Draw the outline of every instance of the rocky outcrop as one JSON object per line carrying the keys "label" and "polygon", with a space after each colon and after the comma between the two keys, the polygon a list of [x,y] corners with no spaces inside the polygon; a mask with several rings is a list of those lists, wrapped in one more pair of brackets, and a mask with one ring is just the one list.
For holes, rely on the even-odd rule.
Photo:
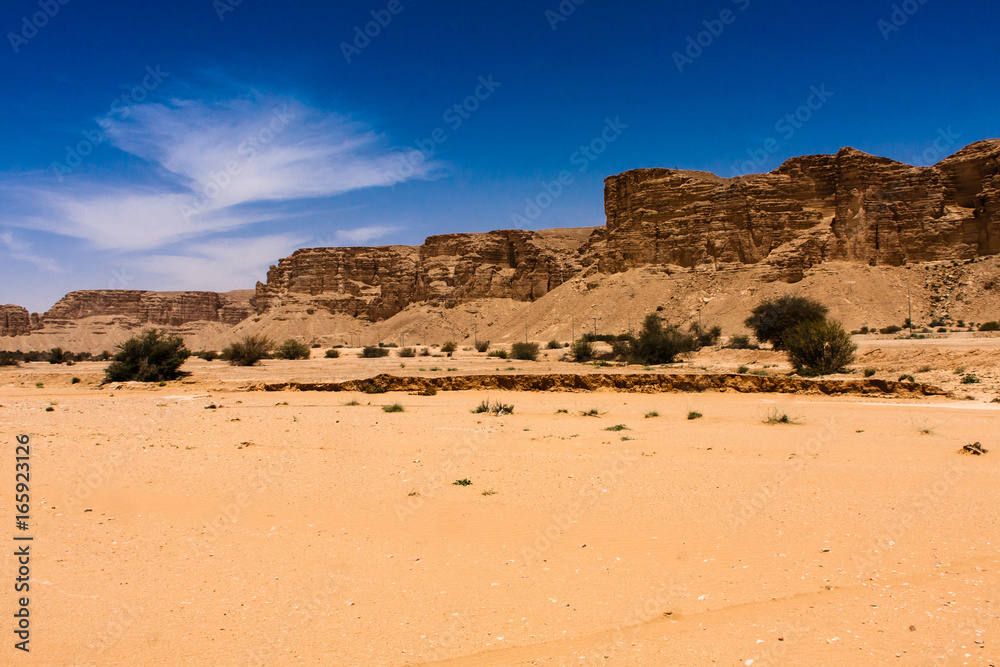
{"label": "rocky outcrop", "polygon": [[829,259],[888,265],[994,255],[1000,251],[1000,140],[978,141],[932,167],[914,167],[845,147],[836,154],[793,158],[771,173],[726,179],[702,172],[649,169],[631,171],[606,179],[605,200],[607,223],[606,234],[589,249],[601,271],[611,273],[651,264],[664,264],[687,268],[761,265],[764,278],[798,281],[807,269]]}
{"label": "rocky outcrop", "polygon": [[83,290],[68,293],[40,318],[42,324],[70,321],[97,316],[111,316],[123,318],[131,324],[138,325],[179,326],[193,322],[220,322],[231,325],[236,324],[252,314],[252,309],[248,301],[213,292],[159,292],[135,290]]}
{"label": "rocky outcrop", "polygon": [[29,333],[32,327],[31,314],[23,307],[11,304],[5,305],[0,305],[0,336],[17,336]]}
{"label": "rocky outcrop", "polygon": [[591,229],[541,231],[506,230],[486,233],[430,236],[422,246],[390,246],[375,248],[316,248],[299,250],[269,269],[266,284],[258,282],[255,304],[260,313],[277,306],[303,302],[338,313],[375,321],[391,317],[412,303],[421,302],[449,306],[473,299],[495,297],[529,301],[540,297],[578,273],[582,267],[578,250],[590,235]]}

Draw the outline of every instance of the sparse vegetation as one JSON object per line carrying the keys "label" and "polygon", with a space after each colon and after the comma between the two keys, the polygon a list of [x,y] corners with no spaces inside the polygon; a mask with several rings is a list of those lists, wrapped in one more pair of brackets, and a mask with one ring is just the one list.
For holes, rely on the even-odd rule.
{"label": "sparse vegetation", "polygon": [[472,485],[472,481],[467,478],[462,478],[464,479],[459,479],[453,482],[453,485],[466,486]]}
{"label": "sparse vegetation", "polygon": [[496,491],[492,489],[488,489],[483,491],[481,495],[485,496],[489,496],[497,494],[496,493]]}
{"label": "sparse vegetation", "polygon": [[787,295],[772,299],[767,299],[759,304],[745,321],[745,325],[752,329],[758,341],[771,343],[774,349],[784,349],[786,335],[793,329],[807,323],[824,321],[828,311],[827,307],[816,301],[804,297]]}
{"label": "sparse vegetation", "polygon": [[645,414],[645,418],[656,418],[660,416],[660,414],[656,411],[650,411]]}
{"label": "sparse vegetation", "polygon": [[205,361],[209,362],[213,361],[219,357],[219,353],[214,350],[202,350],[194,353],[193,355]]}
{"label": "sparse vegetation", "polygon": [[793,424],[797,422],[787,414],[775,407],[770,410],[764,420],[764,423],[771,425],[780,424]]}
{"label": "sparse vegetation", "polygon": [[388,356],[390,352],[390,350],[386,348],[377,346],[365,346],[359,356],[361,358],[380,358]]}
{"label": "sparse vegetation", "polygon": [[682,333],[676,325],[669,324],[665,325],[660,316],[654,313],[649,313],[646,317],[639,335],[629,342],[627,356],[629,362],[642,365],[655,365],[672,363],[677,355],[697,349],[699,341],[694,333]]}
{"label": "sparse vegetation", "polygon": [[903,327],[895,325],[891,325],[881,329],[880,328],[879,333],[889,335],[897,333],[903,330]]}
{"label": "sparse vegetation", "polygon": [[605,431],[618,432],[625,430],[631,430],[624,424],[616,424],[618,425],[611,426],[604,429]]}
{"label": "sparse vegetation", "polygon": [[555,340],[550,340],[547,345],[547,349],[552,350],[560,349],[563,347],[562,346],[559,342]]}
{"label": "sparse vegetation", "polygon": [[356,399],[348,402],[343,405],[350,407],[356,406],[360,406],[361,404]]}
{"label": "sparse vegetation", "polygon": [[475,348],[477,352],[481,353],[485,353],[489,350],[490,346],[490,340],[484,341],[479,341],[475,343]]}
{"label": "sparse vegetation", "polygon": [[558,409],[556,412],[556,414],[568,414],[568,410],[566,409]]}
{"label": "sparse vegetation", "polygon": [[330,359],[335,359],[340,357],[340,351],[337,349],[328,349],[325,353],[325,358]]}
{"label": "sparse vegetation", "polygon": [[273,356],[278,359],[291,360],[309,359],[311,354],[309,346],[303,343],[290,338],[275,349]]}
{"label": "sparse vegetation", "polygon": [[746,365],[742,365],[738,367],[737,372],[739,374],[745,374],[750,370],[748,366]]}
{"label": "sparse vegetation", "polygon": [[118,351],[114,356],[112,362],[105,371],[105,382],[122,382],[126,381],[155,382],[177,379],[181,374],[179,370],[190,354],[183,341],[179,336],[169,336],[157,329],[150,329],[137,336],[131,338],[117,346]]}
{"label": "sparse vegetation", "polygon": [[695,337],[697,348],[713,346],[719,343],[722,333],[722,329],[718,326],[713,326],[706,329],[697,323],[692,323],[689,328],[691,334]]}
{"label": "sparse vegetation", "polygon": [[961,384],[976,384],[981,383],[981,379],[975,375],[970,373],[963,376],[961,380]]}
{"label": "sparse vegetation", "polygon": [[877,373],[877,369],[869,367],[870,368],[865,368],[863,372],[864,377],[867,378],[873,377]]}
{"label": "sparse vegetation", "polygon": [[996,321],[991,321],[983,323],[979,327],[979,331],[984,332],[995,332],[1000,331],[1000,322]]}
{"label": "sparse vegetation", "polygon": [[904,374],[899,377],[898,382],[907,382],[916,383],[916,380],[913,375],[908,374]]}
{"label": "sparse vegetation", "polygon": [[695,420],[703,417],[703,414],[697,411],[688,411],[687,418],[689,420]]}
{"label": "sparse vegetation", "polygon": [[457,347],[456,343],[452,341],[448,341],[443,345],[441,347],[441,351],[445,353],[450,357],[454,351],[456,351]]}
{"label": "sparse vegetation", "polygon": [[593,358],[594,354],[593,344],[585,339],[581,339],[574,342],[573,343],[570,350],[570,355],[573,360],[577,362],[585,362],[590,360]]}
{"label": "sparse vegetation", "polygon": [[21,357],[17,353],[6,351],[0,352],[0,366],[19,366],[21,362]]}
{"label": "sparse vegetation", "polygon": [[474,414],[486,414],[500,416],[512,414],[514,410],[514,406],[510,404],[505,404],[498,400],[492,402],[487,398],[471,411]]}
{"label": "sparse vegetation", "polygon": [[265,336],[253,335],[247,336],[224,349],[219,357],[234,366],[254,366],[264,359],[273,346],[273,342]]}
{"label": "sparse vegetation", "polygon": [[594,417],[598,417],[602,414],[597,408],[593,408],[588,411],[581,411],[582,416]]}
{"label": "sparse vegetation", "polygon": [[519,360],[536,361],[539,351],[539,346],[537,343],[517,342],[512,345],[512,355],[515,359]]}
{"label": "sparse vegetation", "polygon": [[407,358],[411,358],[416,357],[417,353],[415,349],[411,347],[405,347],[400,349],[397,353],[399,357]]}
{"label": "sparse vegetation", "polygon": [[752,342],[749,336],[740,334],[730,337],[725,347],[732,349],[752,349],[756,347]]}
{"label": "sparse vegetation", "polygon": [[499,349],[497,350],[493,350],[489,352],[487,356],[491,358],[497,358],[506,360],[508,358],[508,354],[506,350]]}
{"label": "sparse vegetation", "polygon": [[400,413],[406,411],[403,405],[399,403],[395,403],[390,405],[382,407],[382,410],[387,413]]}
{"label": "sparse vegetation", "polygon": [[813,320],[802,323],[784,332],[782,340],[790,361],[799,375],[816,376],[844,372],[847,366],[854,361],[857,346],[838,322],[825,320]]}
{"label": "sparse vegetation", "polygon": [[78,377],[74,377],[72,378],[71,379],[71,384],[77,384],[81,382],[81,379]]}

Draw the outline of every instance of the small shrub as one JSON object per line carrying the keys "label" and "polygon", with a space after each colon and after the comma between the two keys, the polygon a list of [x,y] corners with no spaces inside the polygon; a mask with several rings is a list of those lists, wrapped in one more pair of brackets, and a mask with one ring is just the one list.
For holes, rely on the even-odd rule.
{"label": "small shrub", "polygon": [[12,352],[4,351],[0,353],[0,366],[19,366],[21,362],[20,356]]}
{"label": "small shrub", "polygon": [[695,337],[698,348],[713,346],[717,344],[721,337],[722,333],[722,329],[718,326],[714,326],[704,330],[701,325],[697,323],[692,323],[689,328],[691,334]]}
{"label": "small shrub", "polygon": [[781,411],[777,408],[771,408],[763,422],[770,425],[781,424],[792,424],[797,423],[788,414]]}
{"label": "small shrub", "polygon": [[234,343],[223,350],[220,357],[234,366],[254,366],[264,359],[273,346],[273,342],[265,336],[253,335],[246,336],[241,340]]}
{"label": "small shrub", "polygon": [[365,346],[359,356],[361,358],[379,358],[389,356],[390,350],[386,348],[375,346]]}
{"label": "small shrub", "polygon": [[726,347],[730,349],[751,349],[754,347],[749,336],[745,335],[735,335],[730,337]]}
{"label": "small shrub", "polygon": [[559,342],[555,340],[550,340],[547,345],[547,349],[552,350],[560,349],[563,347]]}
{"label": "small shrub", "polygon": [[515,359],[535,361],[537,358],[539,350],[539,345],[536,343],[531,343],[517,342],[512,345],[512,355]]}
{"label": "small shrub", "polygon": [[309,359],[311,354],[309,346],[305,344],[290,338],[275,349],[273,356],[278,359],[291,360]]}
{"label": "small shrub", "polygon": [[508,352],[505,350],[499,349],[501,350],[493,350],[489,352],[487,356],[491,358],[497,358],[506,360],[508,357]]}
{"label": "small shrub", "polygon": [[746,365],[742,365],[737,369],[737,373],[741,374],[745,374],[749,371],[749,367]]}
{"label": "small shrub", "polygon": [[427,357],[431,356],[430,348],[424,347],[421,351],[419,356],[423,357]]}
{"label": "small shrub", "polygon": [[979,327],[979,331],[984,332],[995,332],[1000,331],[1000,322],[996,321],[991,321],[983,323]]}
{"label": "small shrub", "polygon": [[71,384],[77,384],[81,382],[81,379],[78,377],[74,377],[72,378],[71,379]]}
{"label": "small shrub", "polygon": [[133,337],[118,345],[118,351],[114,356],[112,362],[105,371],[105,382],[122,382],[127,381],[154,382],[177,379],[181,374],[178,370],[190,354],[183,341],[179,336],[169,336],[157,329],[149,329],[139,336]]}
{"label": "small shrub", "polygon": [[451,356],[453,352],[457,350],[457,346],[455,342],[451,341],[447,341],[444,345],[441,346],[441,351],[445,353],[449,356]]}
{"label": "small shrub", "polygon": [[405,347],[400,349],[397,353],[399,357],[409,358],[416,357],[417,353],[415,349],[411,347]]}
{"label": "small shrub", "polygon": [[577,362],[583,362],[588,361],[593,358],[594,353],[593,344],[587,340],[581,339],[574,342],[571,347],[570,355],[573,360]]}
{"label": "small shrub", "polygon": [[687,419],[690,420],[695,420],[703,417],[703,414],[697,411],[689,411],[687,415]]}
{"label": "small shrub", "polygon": [[676,325],[664,324],[660,317],[654,313],[650,313],[646,317],[639,335],[629,343],[627,356],[630,363],[634,363],[642,365],[655,365],[672,363],[677,355],[686,352],[694,351],[698,345],[697,338],[693,333],[682,333]]}
{"label": "small shrub", "polygon": [[907,382],[916,383],[916,380],[913,375],[907,374],[903,374],[905,375],[900,376],[898,380],[900,382]]}
{"label": "small shrub", "polygon": [[556,412],[556,414],[568,414],[568,410],[566,409],[558,409]]}
{"label": "small shrub", "polygon": [[588,411],[581,411],[581,416],[598,417],[601,415],[600,411],[596,408],[593,408]]}
{"label": "small shrub", "polygon": [[514,406],[497,401],[491,402],[487,398],[471,411],[474,414],[486,414],[500,416],[512,414],[514,410]]}
{"label": "small shrub", "polygon": [[355,406],[360,406],[361,404],[356,400],[352,400],[348,402],[343,405],[348,406],[352,407]]}
{"label": "small shrub", "polygon": [[44,384],[41,382],[36,382],[35,385],[35,387],[39,389],[44,388]]}
{"label": "small shrub", "polygon": [[771,343],[775,349],[782,349],[785,345],[785,335],[794,328],[805,323],[823,321],[829,309],[817,301],[803,297],[786,295],[775,299],[769,299],[762,302],[751,312],[751,316],[745,320],[745,325],[751,329],[759,341]]}
{"label": "small shrub", "polygon": [[878,333],[885,334],[894,334],[899,332],[904,328],[896,325],[890,325],[890,326],[880,329]]}
{"label": "small shrub", "polygon": [[65,351],[59,347],[54,347],[47,353],[47,361],[51,364],[62,364],[73,360],[73,353]]}
{"label": "small shrub", "polygon": [[488,489],[483,491],[481,495],[485,496],[489,496],[497,494],[496,493],[496,491],[492,489]]}
{"label": "small shrub", "polygon": [[660,416],[660,414],[656,411],[650,411],[645,414],[645,418],[656,418]]}
{"label": "small shrub", "polygon": [[972,374],[968,374],[963,376],[961,380],[961,384],[976,384],[981,383],[981,379],[976,376],[977,375]]}
{"label": "small shrub", "polygon": [[210,362],[214,360],[219,357],[219,353],[214,350],[202,350],[195,353],[195,356],[204,360]]}
{"label": "small shrub", "polygon": [[874,376],[877,372],[878,371],[874,368],[870,368],[870,367],[864,369],[863,374],[865,378],[869,378]]}
{"label": "small shrub", "polygon": [[921,373],[925,373],[930,372],[934,370],[931,366],[927,365],[922,365],[922,366],[918,368],[916,372]]}
{"label": "small shrub", "polygon": [[325,358],[330,359],[335,359],[340,357],[340,351],[336,349],[328,349],[325,353]]}
{"label": "small shrub", "polygon": [[418,392],[418,395],[423,396],[435,396],[438,390],[434,386],[430,386]]}
{"label": "small shrub", "polygon": [[631,430],[626,425],[622,424],[618,424],[613,426],[602,429],[606,431],[619,432],[625,430]]}
{"label": "small shrub", "polygon": [[814,376],[843,372],[854,360],[857,346],[851,339],[849,334],[836,322],[823,320],[805,322],[784,333],[783,344],[787,351],[789,359],[796,371],[799,375]]}
{"label": "small shrub", "polygon": [[453,482],[453,485],[466,486],[472,485],[472,481],[467,478],[463,478],[465,479],[460,479]]}
{"label": "small shrub", "polygon": [[406,411],[403,405],[399,403],[394,403],[394,404],[382,407],[382,410],[387,413],[400,413]]}
{"label": "small shrub", "polygon": [[937,333],[947,333],[948,329],[944,327],[941,327],[937,329]]}

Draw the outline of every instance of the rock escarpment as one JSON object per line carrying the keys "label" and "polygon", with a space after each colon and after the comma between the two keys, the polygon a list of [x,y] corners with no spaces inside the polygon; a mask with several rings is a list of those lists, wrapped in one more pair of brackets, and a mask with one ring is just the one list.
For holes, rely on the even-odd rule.
{"label": "rock escarpment", "polygon": [[42,324],[100,316],[112,316],[125,318],[136,325],[179,326],[193,322],[219,322],[232,325],[241,321],[253,313],[248,302],[227,295],[214,292],[158,292],[138,290],[83,290],[71,292],[60,300],[41,317]]}
{"label": "rock escarpment", "polygon": [[800,280],[805,270],[824,261],[837,260],[896,266],[906,263],[971,258],[1000,253],[1000,140],[974,143],[932,167],[914,167],[847,148],[835,154],[793,158],[771,173],[726,179],[700,172],[648,169],[631,171],[606,179],[605,200],[607,226],[601,242],[592,245],[600,271],[611,273],[651,264],[714,268],[760,264],[767,279]]}
{"label": "rock escarpment", "polygon": [[510,230],[471,234],[450,234],[429,237],[422,246],[391,246],[376,248],[316,248],[299,250],[269,270],[266,284],[258,283],[255,304],[260,313],[277,306],[303,302],[337,313],[372,320],[385,319],[418,302],[449,306],[478,298],[509,298],[528,302],[540,297],[580,272],[582,267],[578,250],[589,236],[591,229],[534,231]]}
{"label": "rock escarpment", "polygon": [[29,333],[32,327],[31,314],[23,307],[11,304],[5,305],[0,305],[0,336],[14,336],[23,335]]}

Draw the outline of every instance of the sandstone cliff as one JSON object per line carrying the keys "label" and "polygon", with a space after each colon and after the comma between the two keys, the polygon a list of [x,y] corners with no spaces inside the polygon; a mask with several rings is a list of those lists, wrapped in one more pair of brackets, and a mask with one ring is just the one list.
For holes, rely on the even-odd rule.
{"label": "sandstone cliff", "polygon": [[248,302],[232,296],[211,292],[158,292],[135,290],[84,290],[71,292],[62,298],[40,318],[42,325],[99,316],[114,316],[125,318],[135,325],[179,326],[193,322],[220,322],[231,325],[238,323],[250,315],[252,310]]}
{"label": "sandstone cliff", "polygon": [[4,305],[0,305],[0,336],[16,336],[26,334],[31,330],[31,317],[28,311],[24,308],[20,306],[9,304]]}

